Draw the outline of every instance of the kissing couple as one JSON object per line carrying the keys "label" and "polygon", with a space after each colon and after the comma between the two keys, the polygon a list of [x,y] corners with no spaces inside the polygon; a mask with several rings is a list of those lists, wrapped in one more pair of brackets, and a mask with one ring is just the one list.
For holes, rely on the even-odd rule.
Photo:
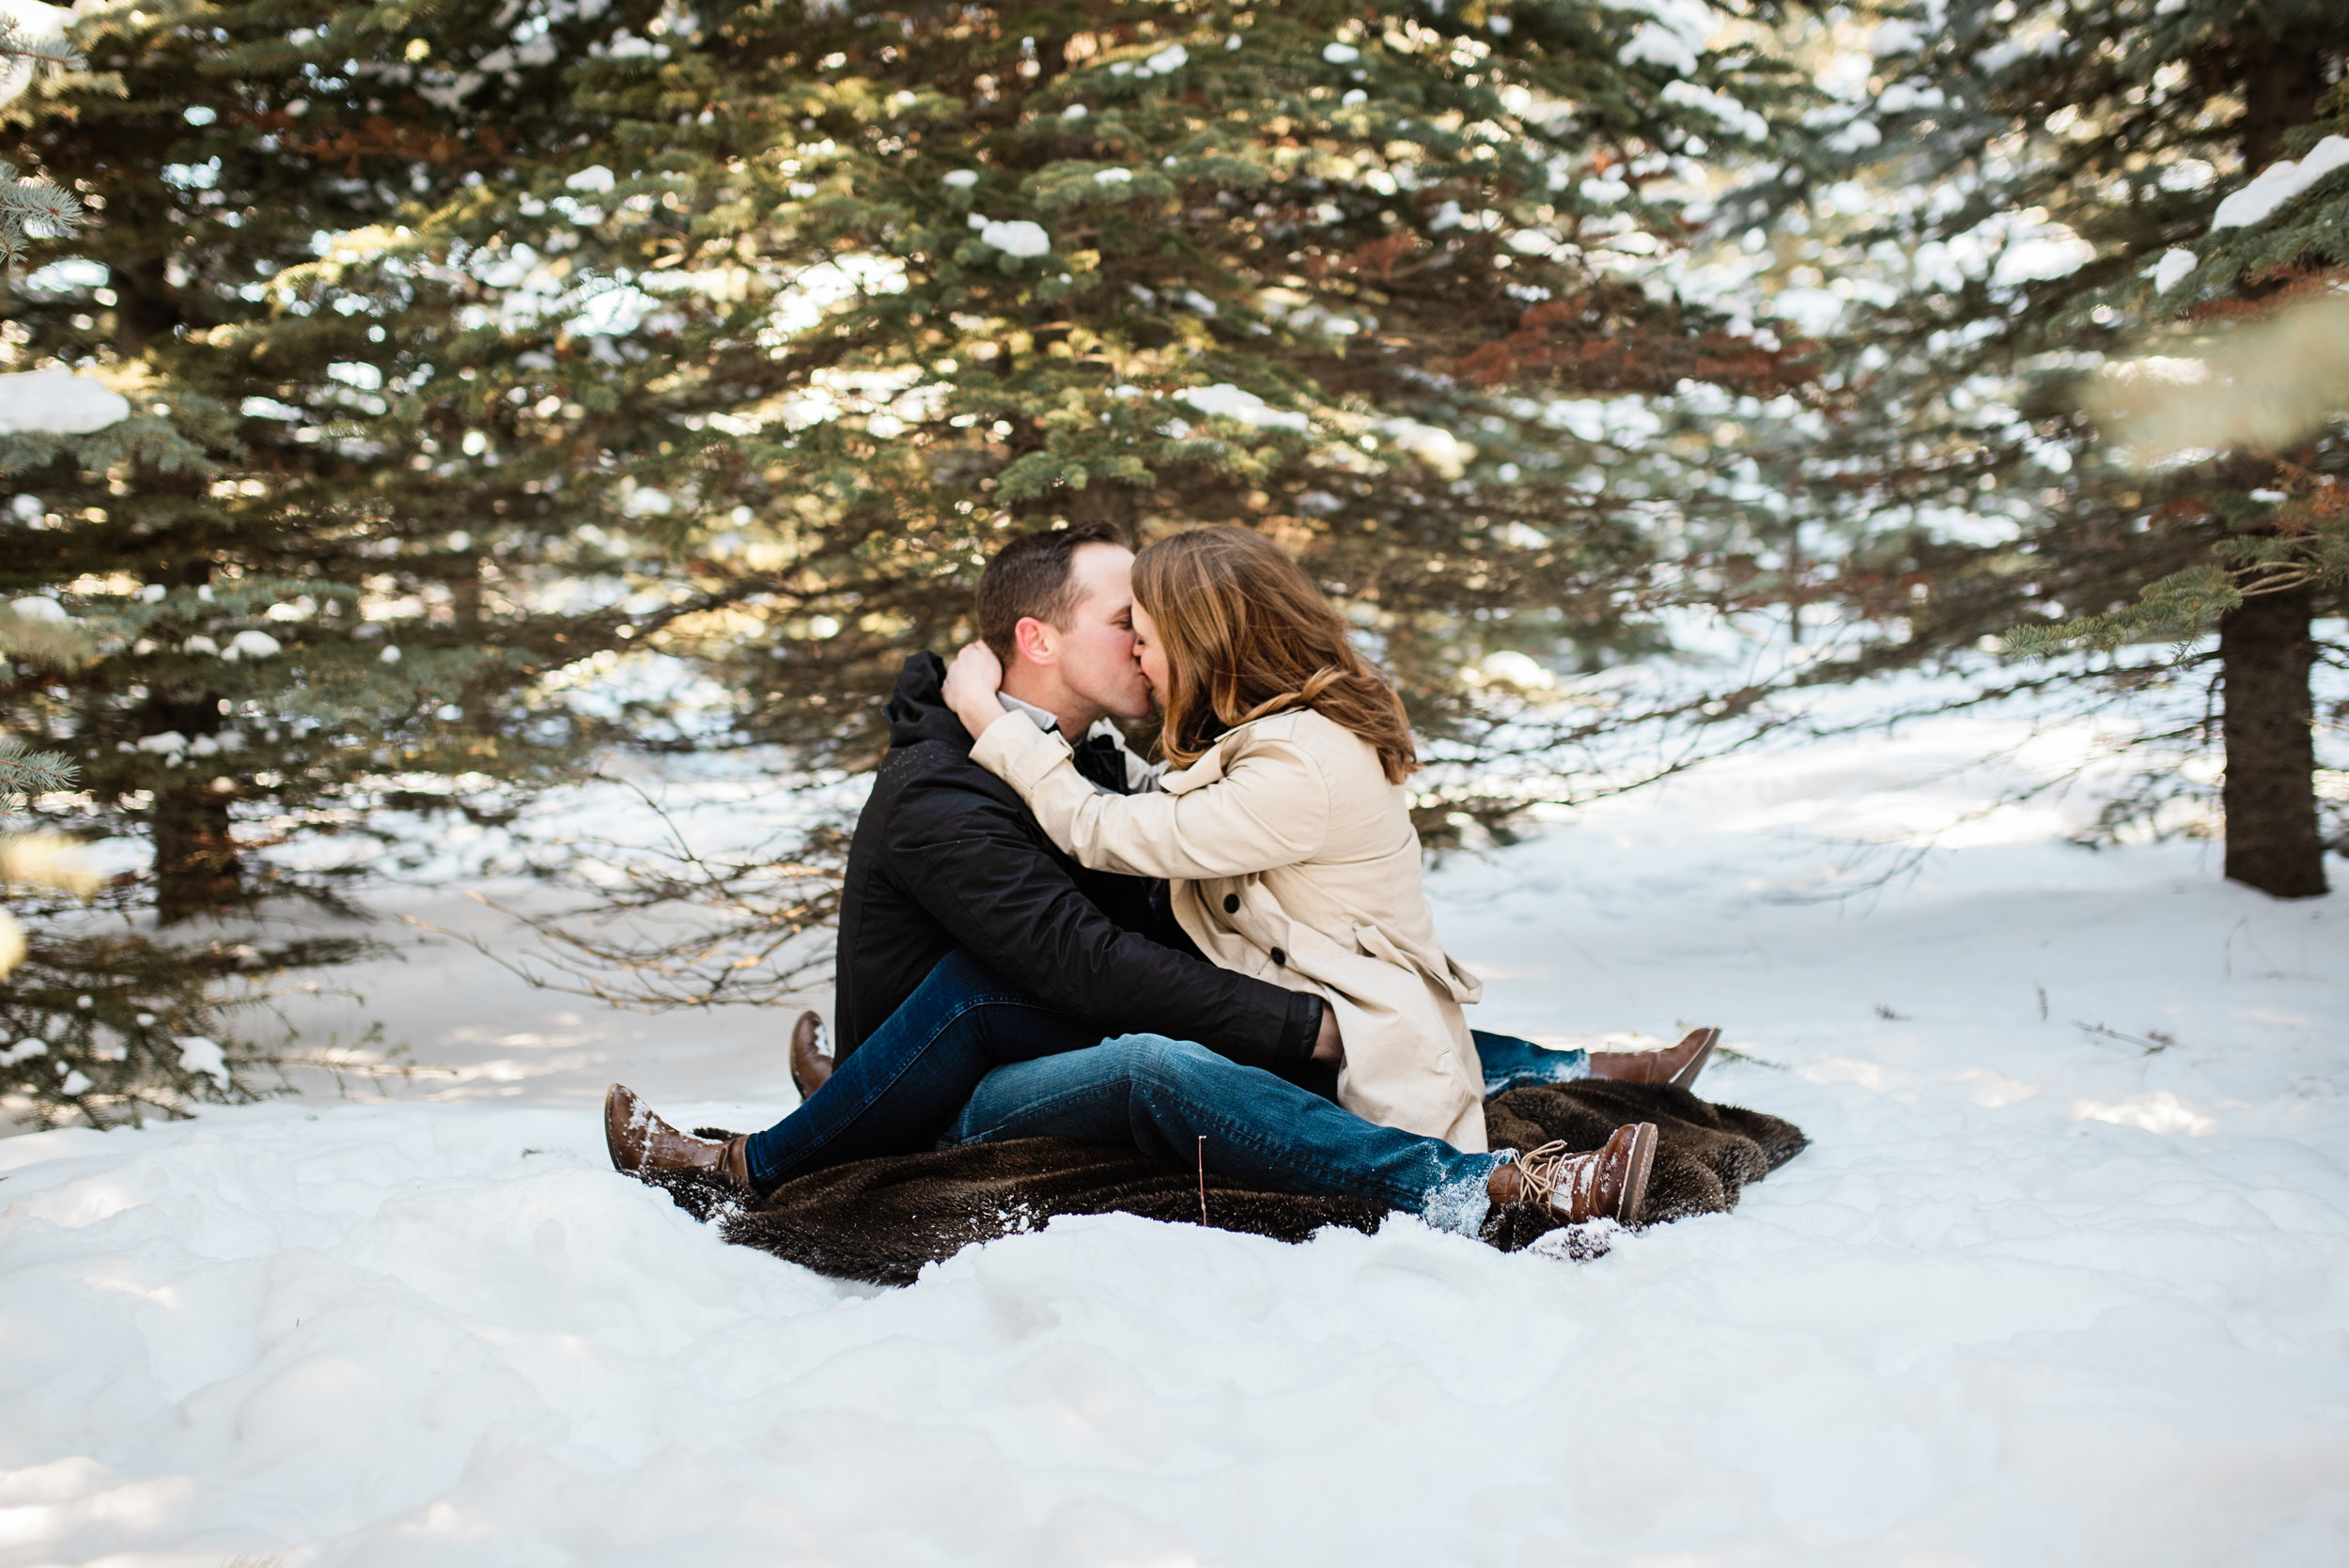
{"label": "kissing couple", "polygon": [[[976,591],[978,639],[948,668],[934,653],[910,656],[886,708],[892,742],[850,842],[838,928],[833,1057],[813,1012],[800,1018],[790,1048],[801,1105],[767,1130],[718,1142],[675,1129],[622,1084],[607,1092],[606,1141],[617,1170],[703,1169],[753,1197],[845,1161],[1043,1135],[1116,1143],[1272,1191],[1368,1199],[1475,1234],[1497,1204],[1544,1204],[1563,1219],[1639,1222],[1657,1136],[1653,1123],[1623,1126],[1596,1152],[1489,1150],[1483,1100],[1510,1087],[1595,1078],[1688,1086],[1710,1056],[1719,1031],[1703,1028],[1664,1052],[1557,1051],[1467,1027],[1480,984],[1440,949],[1404,783],[1419,765],[1402,705],[1306,572],[1266,537],[1235,525],[1175,534],[1132,554],[1110,527],[1095,525],[1016,536],[989,561]],[[1142,719],[1160,708],[1159,762],[1129,752],[1112,720]]]}

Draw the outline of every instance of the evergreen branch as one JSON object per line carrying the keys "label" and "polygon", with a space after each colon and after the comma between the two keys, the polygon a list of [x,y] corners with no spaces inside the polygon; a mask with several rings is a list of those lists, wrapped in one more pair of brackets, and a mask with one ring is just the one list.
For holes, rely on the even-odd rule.
{"label": "evergreen branch", "polygon": [[82,221],[86,211],[75,194],[45,181],[28,181],[16,179],[5,163],[0,163],[0,212],[19,221],[29,219],[67,227]]}
{"label": "evergreen branch", "polygon": [[23,798],[72,789],[79,771],[72,760],[56,752],[30,752],[23,740],[13,736],[0,736],[0,799],[14,797]]}
{"label": "evergreen branch", "polygon": [[[64,935],[52,921],[31,927],[24,962],[0,987],[0,1034],[17,1043],[0,1057],[0,1089],[28,1097],[32,1120],[53,1126],[73,1116],[100,1128],[155,1113],[177,1120],[194,1103],[237,1103],[261,1097],[254,1077],[281,1063],[326,1066],[302,1059],[300,1032],[261,983],[272,975],[351,961],[376,951],[369,942],[343,938],[299,938],[279,942],[172,939],[140,932]],[[257,1008],[275,1015],[278,1027],[257,1036],[242,1022]]]}
{"label": "evergreen branch", "polygon": [[2124,361],[2105,371],[2092,389],[2090,411],[2115,427],[2117,442],[2139,466],[2150,466],[2191,449],[2276,451],[2316,432],[2349,404],[2349,299],[2327,290],[2256,318],[2226,320],[2201,346],[2199,357]]}
{"label": "evergreen branch", "polygon": [[11,23],[0,28],[0,59],[26,60],[36,70],[78,71],[86,70],[87,62],[81,51],[62,34],[41,34],[21,24]]}
{"label": "evergreen branch", "polygon": [[762,594],[794,598],[786,573],[764,572],[746,575],[721,588],[710,590],[646,613],[632,615],[623,611],[603,611],[570,621],[562,635],[567,644],[560,655],[528,661],[517,666],[523,675],[541,675],[575,663],[604,649],[627,647],[631,641],[642,646],[652,634],[686,618],[732,606]]}
{"label": "evergreen branch", "polygon": [[78,227],[86,216],[82,202],[73,193],[47,180],[23,180],[13,165],[0,160],[0,264],[13,263],[22,254],[29,239],[59,237]]}
{"label": "evergreen branch", "polygon": [[[22,256],[29,240],[58,238],[77,228],[85,216],[82,203],[72,192],[49,181],[23,179],[14,166],[0,160],[0,265],[11,265]],[[60,33],[52,34],[12,22],[0,24],[0,75],[14,76],[20,70],[32,77],[87,69],[84,54]]]}
{"label": "evergreen branch", "polygon": [[2022,627],[2008,632],[1999,650],[2008,657],[2043,660],[2078,647],[2108,652],[2127,644],[2156,640],[2185,641],[2243,603],[2244,595],[2233,575],[2215,565],[2201,565],[2172,573],[2142,588],[2139,604],[2107,613],[2075,618],[2057,625]]}
{"label": "evergreen branch", "polygon": [[73,620],[39,618],[0,606],[0,656],[61,672],[83,668],[97,657],[99,644],[89,631]]}
{"label": "evergreen branch", "polygon": [[2001,651],[2011,657],[2043,659],[2076,646],[2108,652],[2126,644],[2158,640],[2186,641],[2216,625],[2222,616],[2254,598],[2314,585],[2336,586],[2349,582],[2349,533],[2338,530],[2295,536],[2240,536],[2218,542],[2214,552],[2238,566],[2200,565],[2167,575],[2140,590],[2139,603],[2102,614],[2076,618],[2058,625],[2017,628],[2003,640]]}
{"label": "evergreen branch", "polygon": [[[88,899],[98,892],[103,878],[82,856],[79,842],[57,832],[40,832],[0,837],[0,886],[14,885],[62,891],[79,898]],[[70,767],[46,768],[52,779],[71,778]],[[51,755],[51,763],[63,761]]]}

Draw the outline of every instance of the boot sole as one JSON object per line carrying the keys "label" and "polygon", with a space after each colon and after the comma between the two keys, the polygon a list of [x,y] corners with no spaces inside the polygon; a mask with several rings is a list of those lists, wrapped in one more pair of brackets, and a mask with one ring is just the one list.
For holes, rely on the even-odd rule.
{"label": "boot sole", "polygon": [[1638,1225],[1641,1216],[1654,1157],[1658,1143],[1658,1130],[1656,1125],[1643,1123],[1635,1126],[1623,1195],[1614,1218],[1625,1225]]}
{"label": "boot sole", "polygon": [[1699,1035],[1703,1037],[1702,1046],[1688,1062],[1667,1080],[1670,1086],[1685,1090],[1689,1089],[1707,1063],[1720,1038],[1721,1031],[1718,1028],[1707,1027],[1691,1032],[1691,1035],[1681,1043],[1684,1047]]}
{"label": "boot sole", "polygon": [[[828,1080],[832,1062],[831,1055],[818,1049],[824,1042],[823,1024],[820,1017],[813,1011],[804,1012],[794,1025],[787,1055],[790,1076],[803,1102]],[[811,1086],[809,1079],[814,1076],[814,1062],[818,1059],[825,1064],[822,1077]]]}
{"label": "boot sole", "polygon": [[617,1130],[619,1100],[623,1086],[614,1083],[608,1088],[604,1105],[604,1123],[608,1155],[615,1171],[630,1173],[633,1168],[623,1159],[621,1144]]}

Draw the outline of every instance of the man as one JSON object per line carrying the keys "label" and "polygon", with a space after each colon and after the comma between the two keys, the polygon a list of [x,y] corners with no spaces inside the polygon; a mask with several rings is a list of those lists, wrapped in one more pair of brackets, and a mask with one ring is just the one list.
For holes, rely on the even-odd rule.
{"label": "man", "polygon": [[[849,1072],[858,1097],[816,1095],[833,1064],[818,1052],[814,1014],[795,1030],[791,1061],[808,1106],[772,1130],[719,1146],[679,1135],[615,1085],[606,1119],[615,1164],[715,1166],[744,1186],[765,1190],[807,1168],[881,1149],[860,1141],[885,1108],[894,1122],[948,1117],[937,1141],[951,1144],[1049,1134],[1132,1143],[1149,1153],[1189,1160],[1203,1136],[1209,1169],[1286,1190],[1364,1195],[1470,1230],[1494,1200],[1544,1199],[1568,1217],[1636,1219],[1655,1130],[1626,1128],[1597,1156],[1470,1154],[1354,1118],[1331,1100],[1343,1042],[1322,1000],[1216,968],[1200,957],[1167,912],[1157,883],[1082,869],[1052,845],[1014,792],[971,760],[972,739],[941,697],[943,663],[924,653],[910,659],[887,709],[893,742],[853,837],[841,909],[835,1017],[843,1065],[879,1033],[891,1053],[887,1070]],[[1015,538],[989,565],[978,591],[978,630],[1004,666],[1003,699],[1076,742],[1077,767],[1097,787],[1123,793],[1148,776],[1107,720],[1144,716],[1149,693],[1132,656],[1130,554],[1108,529],[1081,528]],[[1718,1032],[1699,1031],[1673,1052],[1592,1056],[1592,1075],[1685,1084],[1703,1063]],[[1539,1081],[1584,1076],[1582,1057],[1479,1034],[1489,1080]],[[951,1100],[923,1099],[925,1076],[957,1084]],[[953,1039],[962,1079],[926,1049]],[[990,1030],[971,1021],[988,1008],[1001,1020]]]}
{"label": "man", "polygon": [[[840,913],[834,1021],[837,1055],[844,1059],[905,1001],[943,956],[959,946],[1019,989],[1112,1035],[1145,1029],[1201,1043],[1236,1061],[1294,1078],[1307,1072],[1317,1046],[1326,1063],[1336,1060],[1336,1031],[1319,998],[1219,969],[1198,955],[1147,880],[1085,870],[1053,846],[1014,790],[971,760],[972,738],[940,697],[944,664],[927,652],[910,658],[887,709],[892,744],[852,839]],[[1132,653],[1130,555],[1109,528],[1097,525],[1016,537],[989,563],[977,593],[977,630],[1004,664],[1003,699],[1074,742],[1079,769],[1097,786],[1124,794],[1148,773],[1109,720],[1146,717],[1150,692]],[[795,1070],[810,1065],[805,1048],[795,1054]]]}

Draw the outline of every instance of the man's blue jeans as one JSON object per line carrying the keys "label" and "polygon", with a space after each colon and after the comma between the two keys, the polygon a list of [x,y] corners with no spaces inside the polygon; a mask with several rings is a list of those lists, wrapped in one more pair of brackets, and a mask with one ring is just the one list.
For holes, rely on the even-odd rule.
{"label": "man's blue jeans", "polygon": [[[1206,1137],[1206,1166],[1220,1173],[1288,1191],[1370,1197],[1448,1224],[1472,1228],[1485,1212],[1483,1183],[1498,1157],[1463,1155],[1447,1144],[1369,1124],[1315,1093],[1188,1043],[1144,1034],[1102,1041],[1097,1030],[1043,1006],[1000,980],[965,952],[956,951],[939,963],[909,1000],[799,1110],[746,1142],[748,1170],[758,1190],[848,1160],[1017,1137],[1056,1135],[1128,1144],[1187,1164]],[[1479,1032],[1489,1094],[1524,1082],[1563,1081],[1586,1076],[1585,1057]]]}
{"label": "man's blue jeans", "polygon": [[1079,1050],[1098,1044],[1101,1032],[1034,1001],[995,976],[967,952],[957,949],[942,959],[883,1025],[837,1064],[828,1082],[784,1120],[746,1141],[746,1160],[753,1186],[763,1193],[797,1176],[857,1159],[932,1151],[975,1086],[993,1067],[1050,1053]]}
{"label": "man's blue jeans", "polygon": [[1581,1080],[1589,1076],[1588,1054],[1580,1049],[1552,1049],[1515,1037],[1470,1031],[1481,1062],[1485,1094],[1487,1098],[1514,1088]]}

